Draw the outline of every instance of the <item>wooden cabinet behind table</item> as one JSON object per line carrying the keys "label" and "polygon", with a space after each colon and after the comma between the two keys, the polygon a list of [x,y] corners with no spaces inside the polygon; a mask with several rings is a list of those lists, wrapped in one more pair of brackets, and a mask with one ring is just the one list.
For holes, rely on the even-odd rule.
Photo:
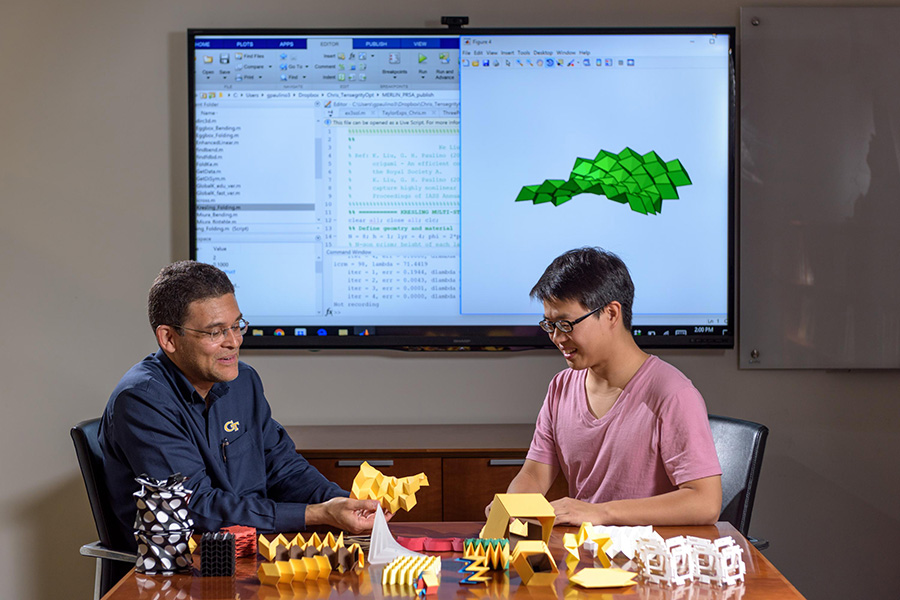
{"label": "wooden cabinet behind table", "polygon": [[[443,502],[443,521],[480,521],[485,519],[484,508],[492,501],[495,493],[505,493],[509,484],[521,468],[527,450],[521,450],[518,456],[507,456],[449,457],[442,460],[444,489]],[[545,496],[551,501],[568,495],[566,479],[560,474]]]}
{"label": "wooden cabinet behind table", "polygon": [[[441,426],[432,425],[415,427],[385,426],[329,426],[287,427],[299,450],[323,475],[349,490],[362,462],[366,461],[386,475],[403,477],[424,472],[430,483],[416,494],[417,504],[410,513],[401,510],[392,520],[397,521],[483,521],[485,507],[496,493],[504,493],[523,463],[533,430],[532,425],[459,425]],[[567,496],[566,480],[560,475],[546,496],[551,500]]]}

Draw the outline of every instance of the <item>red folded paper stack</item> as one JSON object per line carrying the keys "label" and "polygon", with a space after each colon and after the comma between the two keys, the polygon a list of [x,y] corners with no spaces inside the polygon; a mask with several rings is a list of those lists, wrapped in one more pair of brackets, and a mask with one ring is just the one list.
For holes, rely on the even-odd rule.
{"label": "red folded paper stack", "polygon": [[232,526],[221,529],[221,531],[234,534],[235,540],[235,553],[236,557],[252,557],[256,555],[257,551],[257,533],[255,528],[243,526]]}
{"label": "red folded paper stack", "polygon": [[416,552],[463,552],[463,538],[438,538],[420,537],[414,538],[398,536],[396,539],[398,543],[409,550]]}

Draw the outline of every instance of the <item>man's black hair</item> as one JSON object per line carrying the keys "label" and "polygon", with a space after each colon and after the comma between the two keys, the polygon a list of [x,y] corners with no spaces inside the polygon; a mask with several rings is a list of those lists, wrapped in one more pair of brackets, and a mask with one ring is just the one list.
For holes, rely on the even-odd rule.
{"label": "man's black hair", "polygon": [[219,269],[211,265],[190,260],[176,262],[164,267],[154,281],[149,293],[148,304],[148,314],[151,326],[155,332],[159,325],[168,325],[181,328],[187,316],[188,308],[192,302],[214,298],[234,293],[234,288],[227,275]]}
{"label": "man's black hair", "polygon": [[627,331],[631,329],[634,286],[627,267],[618,256],[599,247],[585,247],[571,250],[554,259],[530,292],[530,297],[541,302],[550,301],[578,301],[589,310],[604,307],[613,301],[618,301],[622,307],[623,323]]}

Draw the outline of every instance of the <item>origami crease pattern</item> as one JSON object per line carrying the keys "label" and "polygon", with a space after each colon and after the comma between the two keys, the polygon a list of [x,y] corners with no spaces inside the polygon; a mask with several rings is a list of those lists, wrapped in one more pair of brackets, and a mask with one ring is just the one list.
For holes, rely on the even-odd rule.
{"label": "origami crease pattern", "polygon": [[663,200],[679,199],[677,187],[691,185],[692,181],[678,158],[665,163],[653,150],[642,155],[627,147],[617,154],[601,150],[594,159],[577,158],[568,180],[548,179],[541,184],[524,186],[515,201],[532,201],[535,205],[550,202],[557,207],[577,195],[587,193],[606,196],[610,200],[629,205],[633,211],[643,214],[657,214],[661,212]]}

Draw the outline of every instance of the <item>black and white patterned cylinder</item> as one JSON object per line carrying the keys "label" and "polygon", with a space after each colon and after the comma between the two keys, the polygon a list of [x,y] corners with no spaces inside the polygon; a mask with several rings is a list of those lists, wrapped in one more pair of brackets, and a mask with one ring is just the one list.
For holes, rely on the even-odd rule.
{"label": "black and white patterned cylinder", "polygon": [[135,521],[135,536],[138,546],[138,556],[136,562],[136,572],[151,574],[171,574],[179,572],[190,572],[192,561],[188,543],[192,532],[193,523],[187,507],[191,491],[184,488],[185,477],[178,473],[165,480],[152,479],[145,474],[135,479],[142,487],[135,495],[137,507],[137,513]]}

